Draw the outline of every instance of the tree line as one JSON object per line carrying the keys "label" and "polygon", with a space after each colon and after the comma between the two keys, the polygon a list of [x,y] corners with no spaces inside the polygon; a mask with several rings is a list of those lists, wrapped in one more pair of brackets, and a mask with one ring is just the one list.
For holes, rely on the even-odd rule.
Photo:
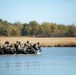
{"label": "tree line", "polygon": [[76,25],[73,24],[71,25],[58,24],[54,23],[42,22],[44,23],[40,24],[39,23],[35,21],[31,21],[27,24],[28,23],[24,23],[24,24],[19,22],[13,23],[11,23],[5,20],[5,21],[1,19],[0,20],[0,36],[28,36],[43,37],[76,37]]}

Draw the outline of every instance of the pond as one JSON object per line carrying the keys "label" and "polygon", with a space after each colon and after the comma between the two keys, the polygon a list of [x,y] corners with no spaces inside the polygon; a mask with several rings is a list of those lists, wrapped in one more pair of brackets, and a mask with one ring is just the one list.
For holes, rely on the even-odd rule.
{"label": "pond", "polygon": [[76,75],[76,47],[42,47],[42,54],[40,55],[31,54],[23,55],[25,54],[10,55],[0,55],[0,75]]}

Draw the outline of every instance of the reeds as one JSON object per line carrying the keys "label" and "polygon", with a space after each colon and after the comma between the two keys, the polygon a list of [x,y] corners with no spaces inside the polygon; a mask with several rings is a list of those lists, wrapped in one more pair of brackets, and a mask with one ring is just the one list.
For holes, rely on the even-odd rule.
{"label": "reeds", "polygon": [[40,45],[44,47],[76,47],[76,38],[72,37],[62,37],[64,38],[60,37],[55,38],[55,37],[50,38],[46,38],[42,37],[44,38],[31,37],[0,37],[0,42],[2,46],[5,42],[5,41],[9,41],[11,45],[12,44],[17,42],[15,41],[19,41],[23,44],[26,43],[27,40],[31,42],[31,44],[33,44],[39,42],[40,42]]}

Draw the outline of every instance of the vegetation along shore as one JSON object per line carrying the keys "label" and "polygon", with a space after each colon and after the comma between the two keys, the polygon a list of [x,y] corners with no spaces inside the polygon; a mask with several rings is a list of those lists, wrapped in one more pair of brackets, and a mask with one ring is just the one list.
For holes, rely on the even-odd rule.
{"label": "vegetation along shore", "polygon": [[74,24],[69,25],[59,24],[54,23],[44,22],[40,24],[39,23],[35,21],[31,21],[28,23],[21,23],[19,22],[11,23],[7,21],[0,19],[0,36],[29,36],[34,37],[32,36],[37,37],[76,37],[76,25]]}
{"label": "vegetation along shore", "polygon": [[[37,42],[40,42],[41,46],[52,47],[50,46],[55,47],[53,46],[58,47],[66,47],[64,46],[71,47],[69,46],[73,47],[76,47],[76,25],[72,24],[73,25],[68,25],[60,24],[52,23],[44,22],[40,24],[39,23],[35,21],[31,21],[28,23],[22,23],[18,22],[14,23],[11,23],[5,20],[0,19],[0,44],[2,45],[6,42],[4,41],[8,41],[12,44],[16,42],[16,41],[20,41],[22,44],[26,43],[27,40],[31,42],[33,44]],[[2,36],[4,37],[1,37]],[[28,37],[25,37],[26,36]]]}
{"label": "vegetation along shore", "polygon": [[76,47],[76,38],[72,37],[61,37],[63,38],[59,37],[54,37],[50,38],[46,37],[47,38],[41,37],[43,38],[31,37],[0,37],[0,45],[2,45],[6,42],[4,41],[9,41],[10,44],[16,43],[16,41],[20,41],[22,44],[26,43],[27,40],[30,41],[31,45],[32,44],[39,42],[41,43],[39,44],[43,47]]}

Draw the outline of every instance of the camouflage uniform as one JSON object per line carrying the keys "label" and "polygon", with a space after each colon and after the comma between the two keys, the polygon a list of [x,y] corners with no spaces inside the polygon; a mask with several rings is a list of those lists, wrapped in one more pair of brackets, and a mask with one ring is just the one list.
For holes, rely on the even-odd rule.
{"label": "camouflage uniform", "polygon": [[39,42],[35,44],[34,43],[33,47],[36,51],[37,50],[40,48]]}

